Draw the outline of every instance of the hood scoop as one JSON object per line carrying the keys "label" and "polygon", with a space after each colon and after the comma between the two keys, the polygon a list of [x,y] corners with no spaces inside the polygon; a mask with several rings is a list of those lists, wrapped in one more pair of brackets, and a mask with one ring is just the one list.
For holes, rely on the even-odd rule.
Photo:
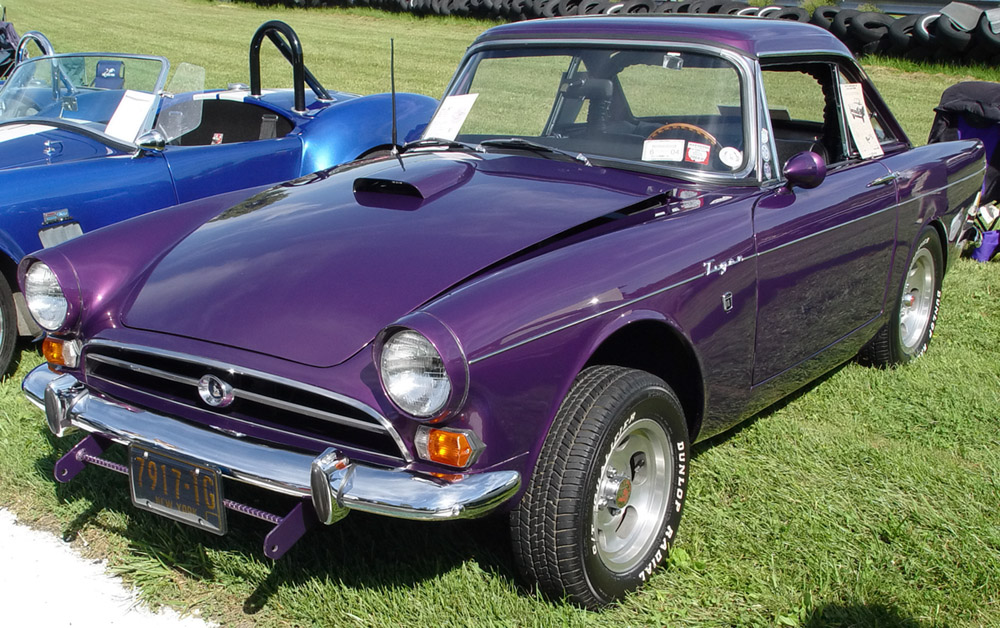
{"label": "hood scoop", "polygon": [[388,162],[391,166],[373,176],[354,179],[353,190],[356,200],[363,206],[397,209],[416,209],[424,202],[460,186],[472,178],[475,167],[466,161],[443,159],[434,160],[413,160],[405,164],[401,161]]}

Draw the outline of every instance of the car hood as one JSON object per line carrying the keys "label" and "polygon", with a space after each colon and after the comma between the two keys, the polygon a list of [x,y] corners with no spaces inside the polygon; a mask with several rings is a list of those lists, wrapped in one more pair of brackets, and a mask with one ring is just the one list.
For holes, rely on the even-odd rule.
{"label": "car hood", "polygon": [[96,140],[66,129],[57,128],[43,123],[26,122],[0,125],[0,169],[13,168],[106,156],[115,152],[108,146]]}
{"label": "car hood", "polygon": [[661,192],[662,179],[535,157],[433,153],[350,165],[309,176],[270,189],[208,221],[163,256],[135,290],[121,317],[125,326],[205,340],[316,366],[331,366],[344,361],[369,343],[379,330],[482,269],[549,238]]}

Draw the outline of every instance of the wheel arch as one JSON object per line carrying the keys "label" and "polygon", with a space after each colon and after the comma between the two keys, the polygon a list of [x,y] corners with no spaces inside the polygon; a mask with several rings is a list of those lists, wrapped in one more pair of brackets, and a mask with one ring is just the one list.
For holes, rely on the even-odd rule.
{"label": "wheel arch", "polygon": [[948,235],[941,218],[937,217],[929,222],[927,226],[933,228],[937,234],[941,245],[942,258],[942,275],[946,272],[949,267],[949,259],[950,249]]}
{"label": "wheel arch", "polygon": [[648,372],[664,380],[672,389],[682,404],[688,426],[690,441],[694,442],[701,427],[704,415],[705,399],[703,370],[693,345],[676,325],[657,313],[633,312],[632,316],[617,319],[616,324],[605,329],[581,369],[603,364],[627,367]]}

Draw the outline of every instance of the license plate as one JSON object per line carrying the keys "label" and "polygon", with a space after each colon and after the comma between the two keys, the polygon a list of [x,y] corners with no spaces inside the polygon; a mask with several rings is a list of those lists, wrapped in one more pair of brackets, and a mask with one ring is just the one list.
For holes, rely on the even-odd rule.
{"label": "license plate", "polygon": [[217,469],[169,454],[133,445],[129,447],[129,472],[132,500],[135,506],[183,522],[219,535],[226,534],[227,526],[219,473]]}

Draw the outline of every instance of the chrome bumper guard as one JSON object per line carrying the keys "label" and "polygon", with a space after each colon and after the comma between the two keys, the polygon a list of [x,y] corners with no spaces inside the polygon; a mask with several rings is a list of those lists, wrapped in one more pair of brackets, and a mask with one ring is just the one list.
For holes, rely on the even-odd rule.
{"label": "chrome bumper guard", "polygon": [[166,450],[219,468],[223,477],[295,497],[310,497],[319,520],[328,524],[334,523],[353,510],[415,520],[443,520],[472,518],[486,514],[511,497],[520,486],[520,475],[515,471],[498,471],[466,475],[454,482],[411,470],[378,468],[351,461],[336,449],[330,448],[317,457],[246,441],[162,415],[132,407],[118,401],[89,392],[74,376],[51,372],[44,363],[26,376],[21,387],[28,399],[45,411],[50,430],[59,437],[78,428],[124,445],[133,444]]}

